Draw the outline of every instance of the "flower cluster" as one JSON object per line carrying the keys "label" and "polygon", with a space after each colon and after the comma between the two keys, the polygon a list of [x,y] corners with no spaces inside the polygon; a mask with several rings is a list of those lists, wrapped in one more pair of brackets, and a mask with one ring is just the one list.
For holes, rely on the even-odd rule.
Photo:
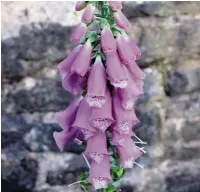
{"label": "flower cluster", "polygon": [[[145,73],[139,68],[136,62],[140,57],[141,53],[135,41],[124,32],[130,27],[130,23],[121,11],[122,7],[121,2],[113,2],[78,2],[76,5],[76,11],[84,10],[81,21],[72,33],[71,39],[75,44],[80,43],[71,52],[65,60],[58,64],[58,68],[61,75],[63,88],[70,92],[76,97],[66,110],[56,113],[57,120],[60,126],[63,130],[62,132],[54,132],[54,138],[58,146],[61,151],[73,141],[81,145],[84,140],[87,144],[84,154],[90,162],[90,171],[87,179],[92,184],[95,189],[106,188],[108,184],[112,182],[110,170],[110,166],[112,159],[108,147],[111,144],[114,148],[114,152],[120,157],[120,166],[123,168],[132,168],[137,158],[144,152],[142,148],[137,147],[131,137],[135,135],[131,128],[140,122],[136,116],[134,108],[136,102],[139,97],[143,95],[143,81],[145,77]],[[94,21],[100,24],[100,32],[92,32],[87,33],[87,27]],[[107,135],[112,135],[111,143]],[[97,13],[98,9],[102,14]],[[111,19],[109,21],[108,15]]]}

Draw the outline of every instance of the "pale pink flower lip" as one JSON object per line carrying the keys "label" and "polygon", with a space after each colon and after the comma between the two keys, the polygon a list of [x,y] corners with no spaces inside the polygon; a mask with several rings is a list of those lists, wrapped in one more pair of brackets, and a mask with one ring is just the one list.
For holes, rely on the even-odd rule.
{"label": "pale pink flower lip", "polygon": [[62,79],[71,72],[71,67],[77,55],[78,54],[82,47],[81,43],[80,45],[76,46],[71,52],[72,53],[69,53],[68,57],[58,64],[57,66],[61,75]]}
{"label": "pale pink flower lip", "polygon": [[91,61],[92,50],[92,46],[89,40],[83,45],[83,46],[77,55],[73,64],[72,63],[71,71],[76,73],[82,76],[85,76],[89,69]]}
{"label": "pale pink flower lip", "polygon": [[85,1],[78,1],[76,4],[75,9],[76,11],[80,11],[84,9],[86,6],[86,5]]}
{"label": "pale pink flower lip", "polygon": [[87,23],[91,23],[93,21],[96,8],[92,5],[90,3],[86,8],[82,16],[82,22]]}
{"label": "pale pink flower lip", "polygon": [[132,50],[133,54],[136,56],[136,60],[140,59],[141,55],[141,51],[134,40],[130,37],[128,35],[127,39],[128,37],[128,41]]}
{"label": "pale pink flower lip", "polygon": [[117,50],[117,47],[116,40],[115,40],[111,30],[110,31],[109,27],[105,26],[101,33],[101,46],[104,53],[110,53]]}
{"label": "pale pink flower lip", "polygon": [[92,108],[92,114],[90,118],[90,122],[93,127],[98,129],[104,132],[111,124],[115,122],[112,115],[112,104],[111,97],[109,91],[107,91],[106,94],[106,101],[104,105],[100,108]]}
{"label": "pale pink flower lip", "polygon": [[88,78],[87,91],[87,96],[86,98],[88,103],[90,107],[94,107],[101,108],[104,104],[106,101],[106,86],[107,80],[105,67],[104,67],[100,57],[97,57],[95,61],[94,65],[93,65]]}
{"label": "pale pink flower lip", "polygon": [[92,161],[90,170],[90,174],[88,180],[88,181],[92,183],[92,184],[95,189],[96,190],[102,188],[106,188],[107,186],[112,180],[110,173],[110,160],[109,156],[105,156],[103,160],[99,163],[95,162],[97,161]]}
{"label": "pale pink flower lip", "polygon": [[120,60],[118,54],[115,52],[111,53],[113,54],[107,54],[106,57],[106,71],[108,75],[110,82],[114,87],[124,88],[127,87],[128,83],[128,78],[125,70],[123,65]]}
{"label": "pale pink flower lip", "polygon": [[121,11],[118,11],[114,13],[114,16],[115,22],[117,25],[119,27],[124,30],[128,30],[131,26],[131,24]]}
{"label": "pale pink flower lip", "polygon": [[122,5],[121,1],[109,1],[109,4],[112,10],[114,11],[118,11],[122,9]]}
{"label": "pale pink flower lip", "polygon": [[85,23],[79,23],[75,28],[72,33],[70,39],[71,37],[71,41],[75,43],[79,43],[84,37],[87,31],[87,27]]}

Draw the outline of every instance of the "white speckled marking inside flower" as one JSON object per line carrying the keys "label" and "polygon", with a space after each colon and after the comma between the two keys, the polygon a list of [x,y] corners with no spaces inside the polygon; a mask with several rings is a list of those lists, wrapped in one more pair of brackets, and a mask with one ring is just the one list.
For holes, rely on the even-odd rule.
{"label": "white speckled marking inside flower", "polygon": [[101,108],[106,101],[105,97],[101,97],[97,96],[99,97],[95,96],[87,96],[87,101],[90,107],[94,107]]}
{"label": "white speckled marking inside flower", "polygon": [[98,118],[93,120],[92,119],[92,123],[91,121],[93,127],[98,128],[104,132],[112,123],[112,120],[105,118],[106,119]]}
{"label": "white speckled marking inside flower", "polygon": [[107,182],[108,184],[107,178],[101,177],[95,177],[92,179],[95,189],[106,188],[107,186]]}
{"label": "white speckled marking inside flower", "polygon": [[90,153],[90,157],[94,160],[99,164],[103,159],[104,158],[104,154],[103,154],[96,152],[92,152],[94,153]]}
{"label": "white speckled marking inside flower", "polygon": [[125,140],[124,139],[120,139],[118,142],[119,145],[124,146],[125,144]]}
{"label": "white speckled marking inside flower", "polygon": [[126,88],[128,84],[128,81],[125,79],[122,80],[113,82],[112,81],[113,86],[121,88]]}
{"label": "white speckled marking inside flower", "polygon": [[131,122],[126,122],[124,123],[119,126],[120,130],[120,133],[128,134],[130,131],[132,126]]}
{"label": "white speckled marking inside flower", "polygon": [[133,168],[134,160],[134,158],[130,158],[124,162],[124,168]]}
{"label": "white speckled marking inside flower", "polygon": [[91,130],[85,129],[83,127],[82,131],[84,135],[85,140],[86,140],[92,136],[93,136],[93,132],[89,131]]}

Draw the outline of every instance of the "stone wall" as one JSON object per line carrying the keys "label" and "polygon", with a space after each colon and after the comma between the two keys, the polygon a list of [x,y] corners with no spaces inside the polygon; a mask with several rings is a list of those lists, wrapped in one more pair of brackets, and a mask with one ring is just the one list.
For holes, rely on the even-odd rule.
{"label": "stone wall", "polygon": [[[78,185],[68,189],[67,185],[78,180],[80,172],[88,168],[80,154],[83,149],[75,144],[68,147],[63,154],[59,152],[52,138],[52,131],[60,129],[55,120],[54,113],[66,107],[72,99],[71,95],[63,90],[56,66],[58,62],[64,59],[72,46],[69,40],[69,35],[74,25],[79,22],[81,13],[74,13],[74,2],[22,2],[2,2],[2,111],[2,192],[80,192]],[[135,129],[138,135],[148,142],[147,149],[149,153],[140,159],[140,163],[144,165],[144,171],[138,167],[129,171],[122,184],[122,192],[200,192],[200,186],[200,96],[200,2],[124,2],[123,11],[134,25],[130,33],[138,42],[143,54],[139,64],[144,70],[147,75],[145,82],[145,96],[137,103],[137,114],[141,122]]]}

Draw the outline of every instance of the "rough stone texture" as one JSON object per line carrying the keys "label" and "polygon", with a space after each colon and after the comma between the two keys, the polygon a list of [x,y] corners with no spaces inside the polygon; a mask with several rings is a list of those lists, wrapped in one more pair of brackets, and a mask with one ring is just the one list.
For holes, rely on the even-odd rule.
{"label": "rough stone texture", "polygon": [[[52,132],[60,129],[55,120],[55,112],[64,109],[72,101],[72,96],[63,89],[56,65],[65,58],[73,46],[69,39],[72,29],[80,20],[81,13],[74,13],[74,2],[35,2],[2,2],[2,114],[2,192],[81,192],[79,185],[75,185],[70,188],[66,185],[79,180],[80,172],[88,169],[83,157],[79,154],[83,151],[82,147],[72,144],[63,153],[59,152],[52,137]],[[200,7],[200,2],[124,2],[123,12],[129,17],[133,27],[129,32],[136,40],[142,51],[142,59],[138,62],[147,75],[144,88],[146,93],[138,102],[136,106],[136,112],[141,123],[134,127],[135,133],[148,143],[146,150],[149,152],[137,161],[145,167],[144,171],[136,166],[133,170],[129,170],[120,186],[123,192],[137,191],[142,192],[197,192],[200,188],[199,178],[200,174],[199,162],[200,146],[200,91],[200,21],[199,17]]]}
{"label": "rough stone texture", "polygon": [[133,2],[131,1],[127,2],[129,1],[125,2],[124,1],[124,5],[123,9],[127,17],[133,18],[131,17],[146,16],[165,17],[171,16],[186,15],[199,15],[200,9],[200,3],[198,2],[177,2],[179,1],[169,2],[164,1],[156,2],[147,2],[143,1],[139,2],[140,1]]}

